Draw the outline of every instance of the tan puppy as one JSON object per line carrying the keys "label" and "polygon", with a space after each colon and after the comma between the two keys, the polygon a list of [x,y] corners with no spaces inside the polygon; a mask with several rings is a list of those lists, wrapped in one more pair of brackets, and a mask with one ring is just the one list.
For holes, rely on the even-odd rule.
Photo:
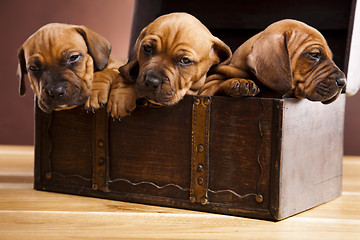
{"label": "tan puppy", "polygon": [[282,20],[271,25],[262,32],[252,37],[238,48],[234,53],[230,64],[220,66],[213,71],[211,75],[207,78],[206,83],[199,93],[206,95],[222,94],[234,96],[255,96],[259,91],[258,86],[264,93],[270,89],[276,92],[273,96],[287,97],[292,96],[300,98],[307,98],[313,101],[321,101],[324,103],[329,103],[335,100],[346,84],[346,79],[344,73],[336,66],[332,60],[332,54],[324,37],[315,29],[301,22],[293,20]]}
{"label": "tan puppy", "polygon": [[107,103],[110,85],[114,78],[120,77],[117,70],[122,63],[109,58],[111,49],[110,43],[106,39],[95,32],[83,26],[70,25],[66,24],[53,23],[45,25],[26,40],[19,50],[18,55],[19,64],[17,74],[20,81],[20,94],[24,95],[26,90],[24,82],[24,78],[27,73],[32,88],[38,99],[38,105],[45,112],[66,109],[86,103],[85,107],[90,110],[94,110]]}
{"label": "tan puppy", "polygon": [[[154,103],[162,105],[173,105],[182,99],[185,94],[197,94],[199,89],[203,86],[208,70],[219,63],[228,61],[232,53],[228,46],[220,40],[212,35],[208,29],[198,20],[194,17],[186,13],[173,13],[159,17],[142,30],[136,42],[127,64],[118,70],[128,82],[134,82],[138,99],[144,97]],[[117,101],[115,92],[117,91],[115,86],[112,90],[109,101],[114,109],[113,116],[116,116],[116,109]]]}

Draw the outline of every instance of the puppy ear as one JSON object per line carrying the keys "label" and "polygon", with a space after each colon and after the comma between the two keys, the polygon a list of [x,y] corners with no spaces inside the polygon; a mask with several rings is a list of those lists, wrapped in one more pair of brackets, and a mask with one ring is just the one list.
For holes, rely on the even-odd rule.
{"label": "puppy ear", "polygon": [[287,47],[287,33],[279,34],[272,34],[262,33],[258,39],[253,44],[251,53],[247,56],[247,64],[258,79],[260,81],[265,85],[281,94],[285,94],[289,92],[292,88],[292,82],[293,82],[291,74],[289,53]]}
{"label": "puppy ear", "polygon": [[107,39],[104,38],[104,37],[97,33],[83,26],[80,26],[75,28],[78,33],[81,34],[85,41],[88,48],[88,52],[91,57],[93,58],[94,62],[94,70],[97,71],[101,71],[107,66],[111,50],[111,46]]}
{"label": "puppy ear", "polygon": [[131,52],[127,63],[119,68],[119,71],[124,78],[130,83],[131,83],[135,82],[139,74],[139,68],[138,55],[140,44],[140,43],[145,35],[146,29],[145,27],[141,32],[135,43],[135,44]]}
{"label": "puppy ear", "polygon": [[214,42],[213,46],[213,50],[214,56],[213,56],[215,64],[228,64],[230,61],[232,56],[232,52],[230,48],[222,41],[216,37],[215,36],[213,42]]}
{"label": "puppy ear", "polygon": [[18,50],[18,63],[17,72],[17,76],[19,80],[20,86],[20,94],[21,96],[25,95],[26,89],[25,83],[24,79],[26,74],[27,74],[26,63],[24,53],[24,51],[22,47]]}
{"label": "puppy ear", "polygon": [[128,83],[132,83],[135,82],[139,74],[138,52],[138,41],[136,41],[136,43],[133,49],[130,54],[128,61],[125,65],[122,66],[118,69],[120,73],[125,79]]}

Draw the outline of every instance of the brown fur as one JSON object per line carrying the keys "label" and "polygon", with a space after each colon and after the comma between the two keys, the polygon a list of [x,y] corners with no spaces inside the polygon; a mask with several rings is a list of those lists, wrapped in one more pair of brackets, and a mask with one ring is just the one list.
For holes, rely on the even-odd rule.
{"label": "brown fur", "polygon": [[26,91],[24,81],[25,75],[27,74],[32,88],[37,97],[39,107],[46,112],[71,108],[78,105],[85,104],[85,108],[94,110],[107,103],[110,85],[114,78],[118,78],[118,67],[124,63],[110,57],[111,45],[106,39],[95,32],[83,26],[54,23],[45,25],[26,40],[19,50],[18,55],[19,64],[17,74],[20,81],[20,94],[24,95]]}
{"label": "brown fur", "polygon": [[[138,98],[144,97],[153,102],[163,105],[171,105],[175,104],[183,98],[185,94],[197,94],[199,89],[203,86],[208,70],[219,63],[228,61],[231,56],[231,51],[227,45],[217,38],[213,36],[210,32],[201,22],[191,15],[184,13],[172,13],[158,18],[142,30],[133,49],[127,64],[121,67],[119,71],[127,82],[135,84],[135,90]],[[115,98],[118,94],[111,94],[109,102],[115,110],[119,101]],[[113,87],[112,92],[117,91],[117,87]],[[116,115],[116,111],[112,115]]]}
{"label": "brown fur", "polygon": [[315,29],[301,22],[293,20],[282,20],[271,25],[261,32],[251,38],[243,44],[235,51],[229,64],[221,65],[214,69],[207,79],[206,83],[200,91],[201,95],[211,95],[222,94],[234,96],[254,96],[261,90],[265,89],[274,91],[272,96],[286,97],[290,96],[328,103],[336,99],[346,83],[345,74],[332,62],[332,54],[324,37]]}

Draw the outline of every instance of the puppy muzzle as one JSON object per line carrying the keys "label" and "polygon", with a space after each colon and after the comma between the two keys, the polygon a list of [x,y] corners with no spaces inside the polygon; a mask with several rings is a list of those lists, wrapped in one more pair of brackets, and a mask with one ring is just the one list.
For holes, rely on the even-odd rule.
{"label": "puppy muzzle", "polygon": [[83,93],[81,86],[77,86],[67,81],[62,81],[55,84],[48,84],[43,87],[38,103],[39,103],[39,106],[43,111],[48,113],[54,110],[60,110],[69,109],[85,103],[88,97],[87,94]]}
{"label": "puppy muzzle", "polygon": [[170,83],[169,78],[165,74],[160,71],[155,70],[151,69],[147,71],[144,71],[144,75],[138,79],[136,88],[137,92],[140,97],[144,97],[155,104],[164,105],[168,105],[168,102],[171,102],[175,92]]}
{"label": "puppy muzzle", "polygon": [[[346,85],[347,81],[344,74],[341,71],[341,74],[336,74],[338,75],[334,76],[334,79],[336,86],[334,89],[334,96],[326,100],[320,101],[324,104],[328,104],[331,103],[337,99],[337,98],[340,94]],[[318,84],[317,89],[318,92],[320,88],[319,87],[320,84]],[[337,90],[336,88],[337,86]],[[323,89],[322,91],[324,91]]]}

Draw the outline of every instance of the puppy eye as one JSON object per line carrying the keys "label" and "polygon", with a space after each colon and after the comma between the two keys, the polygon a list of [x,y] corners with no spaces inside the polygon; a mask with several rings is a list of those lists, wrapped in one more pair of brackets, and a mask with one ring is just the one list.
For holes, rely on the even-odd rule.
{"label": "puppy eye", "polygon": [[151,45],[146,44],[146,45],[143,46],[143,49],[145,53],[150,54],[152,53],[152,49]]}
{"label": "puppy eye", "polygon": [[183,65],[188,65],[192,63],[192,62],[189,58],[185,57],[184,57],[180,59],[180,63]]}
{"label": "puppy eye", "polygon": [[33,72],[37,72],[41,69],[39,67],[35,65],[31,65],[29,68],[29,71]]}
{"label": "puppy eye", "polygon": [[312,59],[317,61],[320,60],[321,56],[321,53],[319,52],[312,52],[314,53],[310,52],[308,54]]}
{"label": "puppy eye", "polygon": [[71,55],[68,60],[68,63],[72,63],[76,62],[80,59],[81,55],[79,54],[73,54],[75,55]]}

